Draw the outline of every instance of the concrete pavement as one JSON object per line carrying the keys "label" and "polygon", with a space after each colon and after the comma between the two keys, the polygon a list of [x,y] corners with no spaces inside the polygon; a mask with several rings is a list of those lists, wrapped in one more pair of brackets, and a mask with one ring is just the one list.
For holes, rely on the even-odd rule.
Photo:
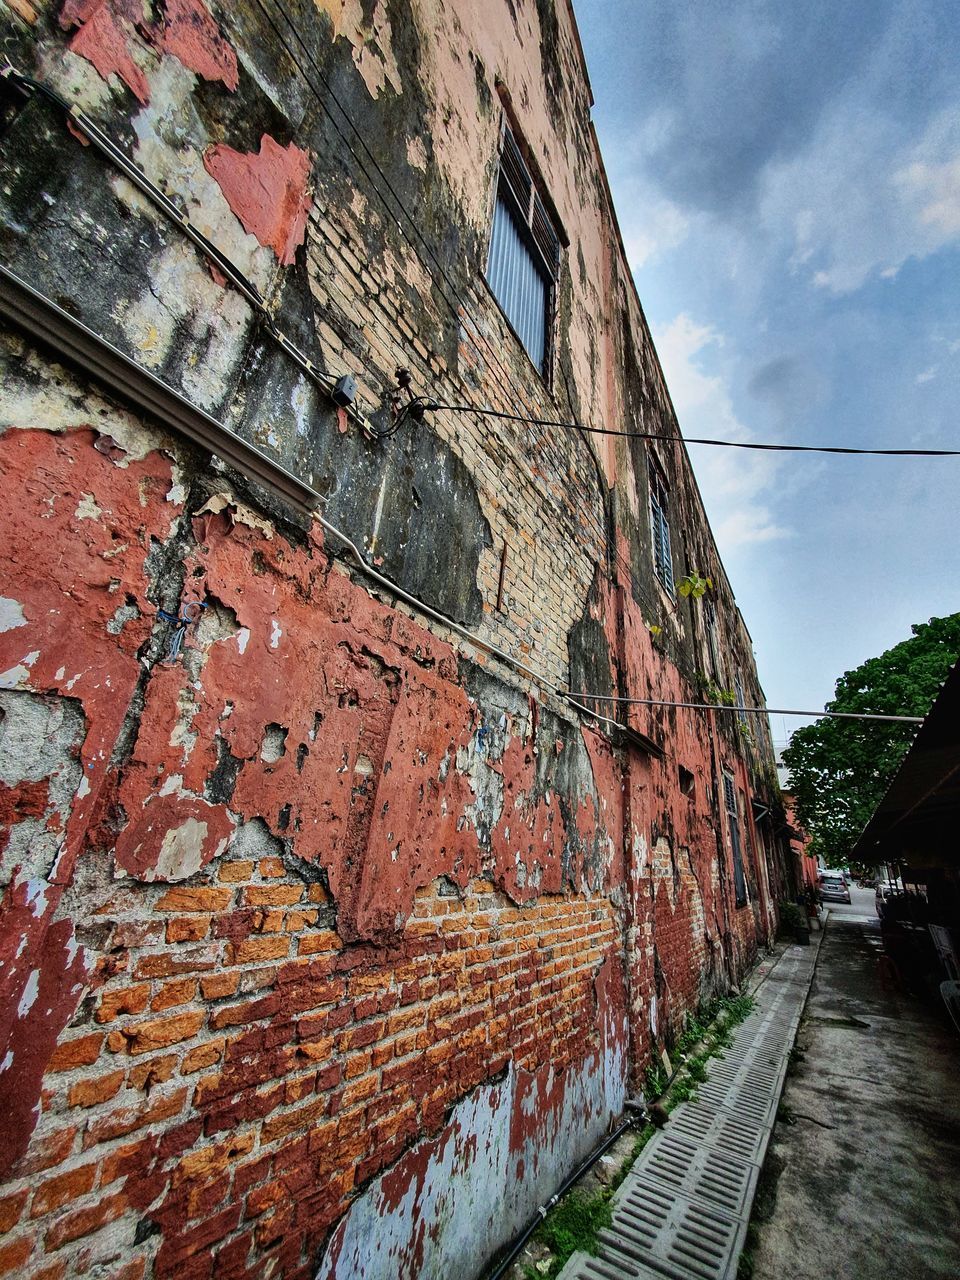
{"label": "concrete pavement", "polygon": [[913,1280],[958,1280],[960,1267],[960,1042],[947,1020],[898,989],[879,961],[881,947],[872,891],[854,890],[851,907],[833,905],[797,1044],[796,1066],[788,1077],[754,1212],[758,1238],[752,1247],[753,1280],[787,1280],[812,1273],[838,1280],[876,1280],[906,1276]]}

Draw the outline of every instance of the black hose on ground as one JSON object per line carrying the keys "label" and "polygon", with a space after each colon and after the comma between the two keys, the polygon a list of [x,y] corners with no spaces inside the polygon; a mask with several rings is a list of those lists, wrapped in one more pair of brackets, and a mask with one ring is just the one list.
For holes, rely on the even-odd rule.
{"label": "black hose on ground", "polygon": [[504,1257],[485,1280],[500,1280],[520,1253],[527,1242],[545,1218],[550,1209],[559,1202],[575,1184],[636,1121],[632,1118],[621,1122],[617,1129],[602,1142],[564,1181],[552,1197],[537,1211],[537,1215],[515,1240]]}

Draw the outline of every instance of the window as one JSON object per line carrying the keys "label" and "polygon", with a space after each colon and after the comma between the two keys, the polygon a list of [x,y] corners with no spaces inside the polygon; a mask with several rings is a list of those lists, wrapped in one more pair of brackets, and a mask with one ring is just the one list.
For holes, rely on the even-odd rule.
{"label": "window", "polygon": [[668,495],[665,481],[655,464],[651,462],[649,466],[650,503],[654,567],[658,579],[671,596],[675,594],[668,514]]}
{"label": "window", "polygon": [[735,785],[732,775],[724,771],[723,776],[724,797],[733,855],[735,897],[736,907],[746,906],[747,895],[743,864],[740,828],[740,818]]}
{"label": "window", "polygon": [[551,344],[550,334],[560,253],[559,239],[511,131],[505,124],[503,129],[499,178],[486,274],[491,289],[511,326],[539,371],[547,376]]}
{"label": "window", "polygon": [[748,724],[748,719],[744,709],[745,707],[744,691],[741,677],[738,671],[734,678],[734,687],[738,718],[741,724],[746,728]]}
{"label": "window", "polygon": [[708,658],[714,679],[722,684],[724,678],[720,657],[717,630],[717,622],[716,611],[713,601],[708,597],[704,597],[704,615],[708,646]]}

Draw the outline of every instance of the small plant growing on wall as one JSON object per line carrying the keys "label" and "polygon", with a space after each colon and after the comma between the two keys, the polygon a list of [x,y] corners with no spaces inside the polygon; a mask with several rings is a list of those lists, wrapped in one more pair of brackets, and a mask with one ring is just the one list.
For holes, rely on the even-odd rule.
{"label": "small plant growing on wall", "polygon": [[691,572],[683,578],[678,580],[675,585],[679,595],[683,597],[691,597],[698,600],[709,591],[713,591],[713,583],[711,578],[702,576],[696,572]]}
{"label": "small plant growing on wall", "polygon": [[724,705],[733,706],[737,704],[735,691],[731,689],[723,689],[709,676],[702,672],[698,672],[696,676],[697,684],[705,701],[717,705]]}

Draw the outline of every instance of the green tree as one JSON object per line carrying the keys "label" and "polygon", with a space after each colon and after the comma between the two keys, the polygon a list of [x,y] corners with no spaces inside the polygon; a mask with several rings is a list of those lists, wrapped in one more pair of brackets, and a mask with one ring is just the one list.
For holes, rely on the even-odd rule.
{"label": "green tree", "polygon": [[[815,851],[823,856],[828,866],[844,865],[857,839],[884,794],[916,732],[916,725],[852,720],[823,719],[794,732],[782,759],[789,769],[798,822],[811,834]],[[912,626],[912,637],[844,675],[836,682],[835,696],[826,710],[924,716],[929,710],[949,670],[960,658],[960,613]]]}

